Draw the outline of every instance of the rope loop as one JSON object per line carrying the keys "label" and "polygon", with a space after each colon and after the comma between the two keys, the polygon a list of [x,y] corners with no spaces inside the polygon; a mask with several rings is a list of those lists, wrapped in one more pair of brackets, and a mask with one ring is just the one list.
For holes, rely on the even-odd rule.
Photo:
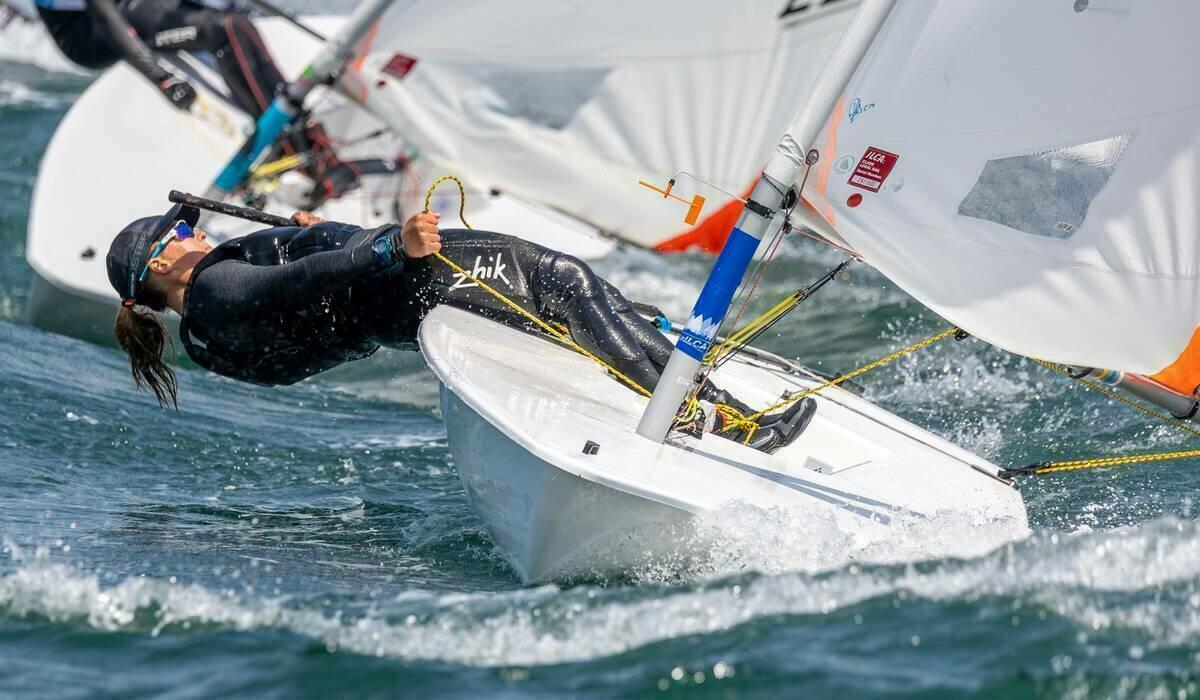
{"label": "rope loop", "polygon": [[[533,314],[439,252],[432,255],[437,259],[496,298],[524,318],[533,323],[547,334],[600,365],[610,373],[638,393],[648,397],[652,395],[650,391],[577,343],[569,334],[558,329]],[[459,186],[460,198],[459,218],[467,229],[472,228],[464,217],[466,191],[461,181],[453,175],[446,175],[439,178],[431,185],[426,194],[424,212],[429,213],[431,200],[434,190],[444,181],[452,181]]]}

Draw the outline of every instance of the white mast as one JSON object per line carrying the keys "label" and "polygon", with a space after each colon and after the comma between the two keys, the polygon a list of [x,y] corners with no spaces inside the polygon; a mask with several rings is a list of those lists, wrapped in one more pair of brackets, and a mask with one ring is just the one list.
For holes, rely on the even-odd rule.
{"label": "white mast", "polygon": [[771,219],[777,215],[785,194],[802,174],[807,152],[875,38],[896,0],[864,0],[853,22],[832,55],[812,92],[812,96],[783,137],[741,214],[711,272],[637,428],[638,434],[659,443],[666,438],[680,406],[693,387],[702,361],[713,341],[741,280]]}

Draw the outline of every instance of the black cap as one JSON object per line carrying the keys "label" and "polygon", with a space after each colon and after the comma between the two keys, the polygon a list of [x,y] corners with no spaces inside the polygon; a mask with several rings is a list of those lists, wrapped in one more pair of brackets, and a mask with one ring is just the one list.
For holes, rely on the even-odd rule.
{"label": "black cap", "polygon": [[138,280],[153,245],[180,220],[194,227],[199,220],[200,210],[194,207],[180,204],[176,204],[162,216],[140,218],[127,225],[114,239],[107,254],[106,265],[109,281],[124,303],[129,304],[136,302],[140,285]]}

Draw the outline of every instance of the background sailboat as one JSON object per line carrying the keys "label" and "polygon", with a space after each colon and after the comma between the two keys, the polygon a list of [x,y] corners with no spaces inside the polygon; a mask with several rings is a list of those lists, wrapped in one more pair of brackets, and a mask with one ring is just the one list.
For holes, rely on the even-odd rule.
{"label": "background sailboat", "polygon": [[[383,18],[358,68],[365,102],[425,155],[452,169],[482,179],[501,189],[567,211],[622,239],[665,250],[719,250],[741,206],[729,194],[744,195],[767,161],[772,139],[789,123],[853,14],[859,0],[816,0],[790,3],[668,2],[576,3],[537,0],[519,3],[457,2],[452,7],[428,1],[398,2]],[[709,200],[696,226],[683,225],[677,213],[634,184],[641,180],[665,182],[682,169],[712,184],[681,176],[679,187]]]}

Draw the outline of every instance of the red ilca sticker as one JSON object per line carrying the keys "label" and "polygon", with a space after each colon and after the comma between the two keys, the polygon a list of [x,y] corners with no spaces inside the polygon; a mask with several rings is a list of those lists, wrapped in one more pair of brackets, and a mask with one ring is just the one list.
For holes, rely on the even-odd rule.
{"label": "red ilca sticker", "polygon": [[848,181],[849,184],[874,192],[878,192],[887,177],[894,167],[900,156],[874,147],[869,147],[857,165]]}
{"label": "red ilca sticker", "polygon": [[397,79],[403,79],[415,66],[418,59],[396,52],[381,69],[382,72]]}

